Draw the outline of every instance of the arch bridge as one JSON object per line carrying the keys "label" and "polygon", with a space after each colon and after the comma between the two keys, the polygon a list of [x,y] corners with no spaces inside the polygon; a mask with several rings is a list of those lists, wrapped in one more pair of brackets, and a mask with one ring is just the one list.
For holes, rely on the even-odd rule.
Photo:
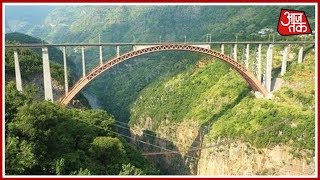
{"label": "arch bridge", "polygon": [[[303,45],[308,44],[314,44],[314,42],[290,42],[287,41],[283,42],[220,42],[166,43],[114,43],[80,44],[33,44],[5,45],[9,48],[14,48],[14,56],[15,68],[16,86],[19,91],[22,91],[22,83],[17,48],[42,48],[43,71],[44,81],[44,87],[45,99],[53,101],[53,97],[51,81],[50,66],[48,51],[48,47],[62,47],[63,53],[65,87],[65,95],[60,100],[61,105],[68,105],[75,96],[85,87],[98,76],[119,64],[135,57],[150,53],[164,51],[187,51],[200,53],[208,55],[218,59],[227,64],[241,75],[251,87],[253,91],[260,92],[265,97],[271,94],[271,85],[272,63],[273,53],[272,49],[275,44],[280,44],[285,45],[285,49],[283,51],[283,57],[281,69],[281,75],[285,74],[289,53],[290,45],[295,44],[300,45],[298,56],[298,63],[303,62]],[[76,82],[74,86],[69,91],[67,72],[66,47],[78,47],[80,46],[82,50],[82,78]],[[86,73],[85,64],[84,47],[93,47],[99,47],[100,57],[100,64],[98,65],[88,73]],[[102,54],[102,46],[115,46],[117,52],[115,57],[104,62]],[[265,71],[262,79],[262,63],[261,50],[263,44],[268,46],[265,64]],[[244,58],[243,62],[239,62],[237,50],[238,50],[238,45],[244,45]],[[132,50],[124,54],[120,55],[120,46],[132,46]],[[250,45],[255,47],[255,54],[250,68],[249,62],[250,56]],[[225,45],[231,45],[232,51],[232,55],[226,55],[224,52]],[[211,45],[220,44],[220,51],[212,50]]]}

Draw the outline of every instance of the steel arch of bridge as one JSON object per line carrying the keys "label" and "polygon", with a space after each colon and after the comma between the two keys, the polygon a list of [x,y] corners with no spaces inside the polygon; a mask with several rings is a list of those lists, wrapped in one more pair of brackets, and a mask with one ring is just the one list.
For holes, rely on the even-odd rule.
{"label": "steel arch of bridge", "polygon": [[154,52],[165,51],[186,51],[197,52],[209,55],[218,59],[226,63],[234,69],[244,78],[254,91],[259,91],[263,95],[267,97],[268,93],[266,89],[254,75],[253,73],[244,66],[237,62],[232,58],[226,55],[221,53],[214,50],[199,47],[185,44],[168,44],[164,45],[160,45],[129,52],[118,57],[112,59],[93,69],[85,76],[80,79],[60,101],[61,105],[68,105],[73,98],[89,83],[98,76],[104,72],[108,70],[114,66],[134,57]]}

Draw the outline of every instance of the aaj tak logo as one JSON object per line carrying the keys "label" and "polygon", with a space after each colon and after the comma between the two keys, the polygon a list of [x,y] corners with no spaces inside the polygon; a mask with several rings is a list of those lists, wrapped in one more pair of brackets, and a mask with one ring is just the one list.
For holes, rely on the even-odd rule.
{"label": "aaj tak logo", "polygon": [[312,32],[306,15],[304,11],[291,10],[287,9],[281,9],[280,15],[277,28],[279,34],[283,36],[296,35],[307,34],[311,34]]}

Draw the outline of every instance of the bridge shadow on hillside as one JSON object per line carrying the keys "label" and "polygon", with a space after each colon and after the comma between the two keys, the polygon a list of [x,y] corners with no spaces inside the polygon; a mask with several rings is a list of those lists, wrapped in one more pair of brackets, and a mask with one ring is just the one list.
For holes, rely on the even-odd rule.
{"label": "bridge shadow on hillside", "polygon": [[207,122],[203,123],[199,129],[197,137],[195,139],[190,147],[188,152],[187,155],[189,156],[196,157],[196,162],[193,162],[193,164],[198,164],[198,161],[201,155],[201,149],[205,135],[207,135],[212,129],[212,125],[222,116],[228,111],[233,108],[240,103],[243,98],[247,96],[250,92],[250,90],[248,89],[244,89],[233,102],[231,102],[227,105],[220,111],[212,116]]}
{"label": "bridge shadow on hillside", "polygon": [[156,133],[152,131],[148,130],[144,130],[142,136],[132,134],[131,137],[135,139],[132,142],[142,153],[156,168],[160,170],[160,175],[192,175],[192,173],[186,162],[187,158],[180,153],[176,145],[171,141],[170,141],[156,137]]}

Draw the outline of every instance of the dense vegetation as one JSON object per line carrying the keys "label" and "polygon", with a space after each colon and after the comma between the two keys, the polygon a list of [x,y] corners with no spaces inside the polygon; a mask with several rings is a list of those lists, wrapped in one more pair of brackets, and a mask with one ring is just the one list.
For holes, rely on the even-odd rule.
{"label": "dense vegetation", "polygon": [[156,172],[141,155],[122,138],[114,135],[115,130],[113,126],[114,118],[102,110],[67,109],[58,105],[46,101],[38,102],[33,99],[36,93],[34,88],[26,85],[24,93],[18,92],[15,88],[14,82],[6,83],[5,95],[6,143],[6,158],[5,162],[6,166],[6,174],[15,175],[22,174],[26,175],[30,174],[63,175],[77,175],[104,174],[108,175],[153,174]]}
{"label": "dense vegetation", "polygon": [[[21,33],[15,32],[11,33],[9,33],[5,34],[6,45],[7,44],[47,44],[47,42],[45,42],[42,40],[38,38]],[[63,60],[63,56],[61,51],[58,49],[54,47],[49,47],[48,50],[50,60],[51,60],[54,62],[62,64]],[[37,54],[41,56],[42,55],[41,48],[36,48],[32,50],[37,53]]]}
{"label": "dense vegetation", "polygon": [[[114,118],[103,110],[70,109],[45,101],[40,101],[36,98],[39,96],[39,84],[30,85],[29,81],[42,73],[42,62],[41,55],[36,50],[28,49],[19,49],[18,52],[21,71],[23,79],[28,81],[23,81],[23,92],[17,92],[14,81],[10,81],[14,76],[13,49],[8,48],[5,51],[6,82],[5,87],[5,132],[6,138],[5,145],[5,173],[9,175],[117,175],[131,175],[154,174],[158,173],[141,155],[137,150],[126,142],[126,140],[116,135],[116,130],[114,126]],[[18,33],[7,34],[9,42],[22,43],[34,43],[36,39],[30,36]],[[62,66],[56,62],[51,62],[51,72],[53,79],[58,80],[62,85],[63,81],[63,73]],[[53,54],[52,57],[58,57],[61,51],[57,50],[58,54]]]}
{"label": "dense vegetation", "polygon": [[[43,82],[42,78],[43,74],[42,59],[42,52],[41,48],[18,48],[17,50],[22,80],[22,84],[29,83],[35,84],[38,89],[39,90],[43,88],[40,84]],[[58,82],[60,86],[64,85],[64,77],[62,51],[55,47],[48,47],[51,75],[52,79]],[[43,40],[24,34],[15,32],[5,34],[6,44],[24,44],[22,43],[31,44],[37,44],[42,43],[47,44]],[[15,72],[14,57],[13,48],[5,48],[5,80],[8,81],[13,80],[15,76]],[[68,81],[70,86],[75,80],[75,75],[73,70],[74,65],[72,61],[71,62],[68,56],[67,60],[68,74]],[[76,98],[80,100],[82,104],[87,105],[88,103],[84,97],[80,93]],[[38,92],[41,93],[36,95],[42,100],[43,93]]]}
{"label": "dense vegetation", "polygon": [[[277,144],[285,144],[292,147],[292,153],[296,156],[301,156],[304,150],[308,151],[310,157],[314,156],[315,140],[315,98],[314,67],[315,69],[314,55],[309,54],[306,59],[308,60],[303,64],[298,64],[294,61],[290,67],[290,71],[284,76],[285,84],[282,89],[275,93],[275,98],[271,101],[260,100],[253,97],[245,97],[236,107],[229,110],[223,114],[211,128],[215,130],[210,133],[211,138],[223,137],[228,138],[242,138],[252,143],[257,147],[273,146]],[[259,135],[255,135],[255,133],[259,133]]]}
{"label": "dense vegetation", "polygon": [[[147,87],[139,94],[139,98],[133,106],[130,124],[139,123],[139,118],[144,117],[155,117],[160,120],[163,119],[168,119],[173,122],[183,121],[185,119],[189,119],[188,116],[195,118],[196,114],[200,115],[199,112],[194,111],[193,108],[199,106],[203,106],[202,102],[208,100],[208,96],[213,94],[221,95],[221,97],[214,100],[221,103],[221,99],[227,95],[222,91],[226,90],[220,85],[223,85],[225,81],[229,81],[228,85],[233,86],[232,91],[235,95],[240,93],[245,86],[239,83],[231,84],[237,76],[233,73],[228,73],[229,69],[227,65],[221,62],[213,63],[212,63],[209,58],[202,60],[202,63],[209,63],[205,68],[199,68],[195,67],[171,77],[153,83]],[[204,108],[206,108],[205,112],[201,112],[201,115],[210,116],[210,114],[215,112],[216,106],[211,106],[205,105]],[[158,123],[156,119],[154,124],[156,129]],[[203,120],[203,118],[198,117],[195,119]],[[225,76],[225,78],[221,78],[221,76]]]}
{"label": "dense vegetation", "polygon": [[[22,78],[26,80],[30,80],[35,75],[41,74],[43,70],[42,67],[42,57],[41,48],[32,49],[28,48],[20,48],[16,51],[18,51],[18,55],[21,74]],[[49,48],[49,53],[51,73],[52,78],[56,80],[61,84],[63,84],[64,80],[62,61],[62,55],[61,51],[56,48]],[[6,44],[12,44],[33,43],[42,43],[42,40],[20,33],[9,33],[5,35],[6,40]],[[13,48],[6,48],[5,53],[5,76],[6,80],[8,80],[15,76]]]}
{"label": "dense vegetation", "polygon": [[146,87],[139,95],[131,110],[130,125],[132,126],[136,125],[143,126],[147,118],[151,118],[152,122],[148,129],[152,131],[159,131],[159,125],[164,121],[173,125],[179,122],[190,121],[195,121],[201,129],[198,130],[207,133],[210,141],[218,138],[229,139],[241,139],[244,141],[252,143],[255,147],[271,147],[278,144],[284,144],[292,147],[292,152],[296,157],[300,157],[306,152],[308,153],[307,158],[312,158],[314,154],[315,142],[315,96],[314,69],[315,65],[314,54],[310,53],[306,57],[306,62],[298,65],[296,61],[290,62],[289,71],[283,78],[286,81],[280,91],[275,92],[273,100],[258,99],[250,93],[247,84],[241,77],[234,72],[227,69],[225,65],[218,61],[207,63],[205,68],[194,67],[194,68],[167,79],[155,82]]}
{"label": "dense vegetation", "polygon": [[[27,79],[28,77],[32,77],[32,75],[38,74],[43,72],[42,65],[42,58],[41,56],[30,49],[19,49],[18,52],[19,63],[20,67],[21,75],[23,79]],[[15,76],[13,49],[6,49],[5,54],[5,74],[6,80]],[[61,84],[63,84],[64,80],[63,68],[60,64],[53,62],[51,63],[50,64],[51,74],[52,78],[56,80]]]}
{"label": "dense vegetation", "polygon": [[[181,58],[181,53],[167,52],[169,53],[161,53],[162,57],[157,59],[159,54],[152,54],[144,58],[135,58],[124,64],[106,73],[103,77],[95,80],[87,90],[102,97],[101,105],[106,108],[108,112],[115,114],[117,119],[127,122],[129,118],[131,104],[137,99],[140,92],[149,83],[157,79],[162,79],[176,74],[182,70],[187,69],[198,60],[201,56],[197,54],[189,53]],[[111,83],[104,83],[106,82],[113,82]],[[109,92],[111,93],[104,93]]]}
{"label": "dense vegetation", "polygon": [[[264,28],[270,28],[272,32],[276,34],[276,26],[278,19],[278,15],[281,8],[302,10],[306,12],[310,23],[313,29],[315,22],[313,18],[315,15],[314,7],[309,6],[220,6],[107,6],[103,7],[99,6],[62,6],[52,10],[42,25],[26,29],[23,31],[54,42],[98,42],[98,34],[101,34],[101,42],[128,42],[136,40],[142,42],[158,42],[161,35],[161,41],[178,41],[183,42],[185,34],[188,41],[206,41],[206,34],[212,34],[212,41],[223,40],[235,40],[235,35],[238,34],[238,40],[244,40],[261,38],[262,39],[268,39],[268,36],[260,37],[257,33]],[[280,35],[275,38],[282,38]]]}

